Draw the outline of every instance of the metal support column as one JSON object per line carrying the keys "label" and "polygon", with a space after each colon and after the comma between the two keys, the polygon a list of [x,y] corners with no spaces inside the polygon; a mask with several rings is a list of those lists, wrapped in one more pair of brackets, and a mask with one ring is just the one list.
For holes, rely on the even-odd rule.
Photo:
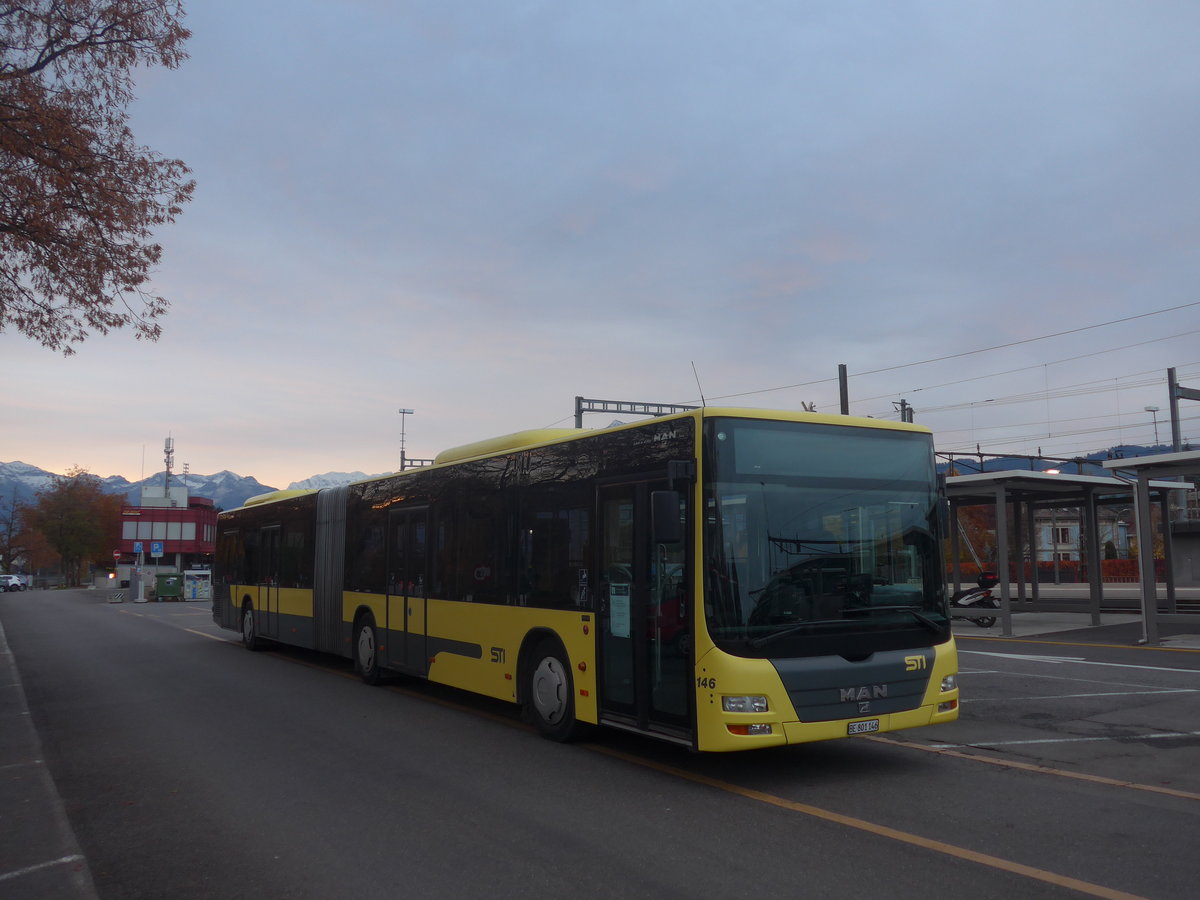
{"label": "metal support column", "polygon": [[1173,615],[1178,612],[1174,579],[1174,568],[1170,514],[1170,506],[1171,500],[1170,491],[1162,490],[1160,494],[1160,526],[1163,542],[1167,608],[1166,613]]}
{"label": "metal support column", "polygon": [[1088,489],[1085,494],[1086,502],[1083,510],[1085,517],[1083,522],[1087,543],[1087,560],[1089,577],[1091,624],[1097,626],[1101,624],[1100,612],[1103,588],[1099,542],[1099,530],[1096,497],[1094,489]]}
{"label": "metal support column", "polygon": [[949,523],[952,583],[952,595],[957,593],[961,588],[960,542],[958,513],[959,505],[957,501],[949,501]]}
{"label": "metal support column", "polygon": [[1156,646],[1159,642],[1156,584],[1154,567],[1153,536],[1150,499],[1149,475],[1139,469],[1135,490],[1136,527],[1138,534],[1138,554],[1143,625],[1143,643]]}
{"label": "metal support column", "polygon": [[1009,556],[1007,518],[1006,511],[1006,489],[1002,486],[998,486],[995,491],[995,500],[998,572],[1001,601],[1002,634],[1007,637],[1013,636],[1012,624],[1011,591],[1011,570]]}
{"label": "metal support column", "polygon": [[1035,605],[1040,601],[1040,583],[1037,552],[1036,513],[1036,506],[1031,500],[1027,505],[1027,544],[1029,548],[1031,575],[1031,603]]}
{"label": "metal support column", "polygon": [[1023,548],[1024,542],[1023,515],[1025,511],[1023,503],[1018,498],[1013,504],[1013,535],[1016,546],[1016,573],[1015,578],[1017,586],[1017,595],[1019,604],[1022,608],[1026,606],[1026,589],[1024,567],[1024,557]]}

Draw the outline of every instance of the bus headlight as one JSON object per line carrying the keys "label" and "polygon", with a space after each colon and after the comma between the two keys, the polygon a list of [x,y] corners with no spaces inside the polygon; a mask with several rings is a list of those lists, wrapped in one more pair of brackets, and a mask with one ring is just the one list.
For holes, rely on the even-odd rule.
{"label": "bus headlight", "polygon": [[725,712],[746,713],[752,713],[764,712],[768,710],[767,697],[758,695],[748,696],[722,696],[722,707]]}
{"label": "bus headlight", "polygon": [[957,688],[956,675],[950,675],[943,678],[941,684],[941,691],[944,693],[953,691]]}

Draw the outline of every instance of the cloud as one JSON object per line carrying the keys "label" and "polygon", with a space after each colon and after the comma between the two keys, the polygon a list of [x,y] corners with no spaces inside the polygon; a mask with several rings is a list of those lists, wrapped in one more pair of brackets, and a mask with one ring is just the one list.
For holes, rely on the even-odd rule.
{"label": "cloud", "polygon": [[[198,197],[161,238],[167,252],[154,286],[173,302],[162,342],[145,346],[120,335],[89,341],[73,361],[46,354],[9,332],[0,335],[0,366],[27,387],[5,401],[7,455],[60,471],[72,463],[132,476],[135,457],[170,431],[195,471],[231,469],[280,485],[328,470],[381,471],[398,460],[399,406],[418,410],[408,423],[413,455],[524,427],[570,420],[575,395],[679,402],[697,399],[693,361],[707,393],[750,405],[837,404],[837,364],[849,365],[855,412],[888,416],[902,391],[928,421],[956,442],[1054,432],[1052,418],[1165,406],[1163,386],[1123,386],[1172,364],[1200,372],[1188,340],[1130,346],[1200,326],[1196,308],[1095,333],[871,375],[861,374],[1192,301],[1199,278],[1196,144],[1200,65],[1191,45],[1200,11],[1193,3],[1036,2],[718,5],[570,3],[291,3],[286,18],[252,5],[216,0],[189,8],[191,58],[179,71],[145,73],[133,119],[137,139],[194,167]],[[1089,450],[1130,433],[1127,426],[1046,442],[1046,449]],[[1051,396],[1062,384],[1108,383],[1107,393],[1069,399]],[[1040,401],[998,409],[993,397],[1040,389]],[[1107,355],[1065,362],[1093,348],[1124,347]]]}

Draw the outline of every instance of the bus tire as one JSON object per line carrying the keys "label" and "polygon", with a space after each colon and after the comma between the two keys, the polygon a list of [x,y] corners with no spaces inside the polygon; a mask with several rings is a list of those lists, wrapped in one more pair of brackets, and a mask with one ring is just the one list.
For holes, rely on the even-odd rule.
{"label": "bus tire", "polygon": [[255,651],[262,648],[263,642],[258,634],[253,607],[251,603],[247,602],[243,605],[241,617],[241,635],[243,646],[250,651]]}
{"label": "bus tire", "polygon": [[379,662],[377,632],[373,616],[368,612],[356,619],[354,634],[354,661],[355,671],[366,684],[374,686],[380,684],[383,676]]}
{"label": "bus tire", "polygon": [[564,653],[556,641],[542,640],[530,656],[523,699],[527,718],[531,720],[543,736],[556,741],[565,742],[575,739],[581,730],[575,716],[573,679]]}

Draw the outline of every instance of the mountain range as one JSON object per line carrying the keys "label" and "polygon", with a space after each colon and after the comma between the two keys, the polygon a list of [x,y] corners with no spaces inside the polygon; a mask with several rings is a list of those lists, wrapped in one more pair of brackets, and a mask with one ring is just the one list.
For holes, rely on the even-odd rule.
{"label": "mountain range", "polygon": [[[279,489],[261,483],[251,476],[242,476],[226,470],[212,475],[184,474],[172,473],[171,480],[173,486],[187,486],[190,495],[211,499],[219,509],[233,509],[241,506],[250,497]],[[20,461],[4,463],[0,461],[0,510],[5,511],[12,509],[12,503],[32,503],[36,498],[37,492],[51,486],[54,473]],[[131,482],[122,476],[99,477],[102,488],[108,493],[124,495],[131,504],[137,504],[142,486],[162,486],[165,472],[160,472],[137,482]],[[330,472],[288,485],[288,489],[308,489],[334,486],[373,477],[360,472],[340,473]]]}

